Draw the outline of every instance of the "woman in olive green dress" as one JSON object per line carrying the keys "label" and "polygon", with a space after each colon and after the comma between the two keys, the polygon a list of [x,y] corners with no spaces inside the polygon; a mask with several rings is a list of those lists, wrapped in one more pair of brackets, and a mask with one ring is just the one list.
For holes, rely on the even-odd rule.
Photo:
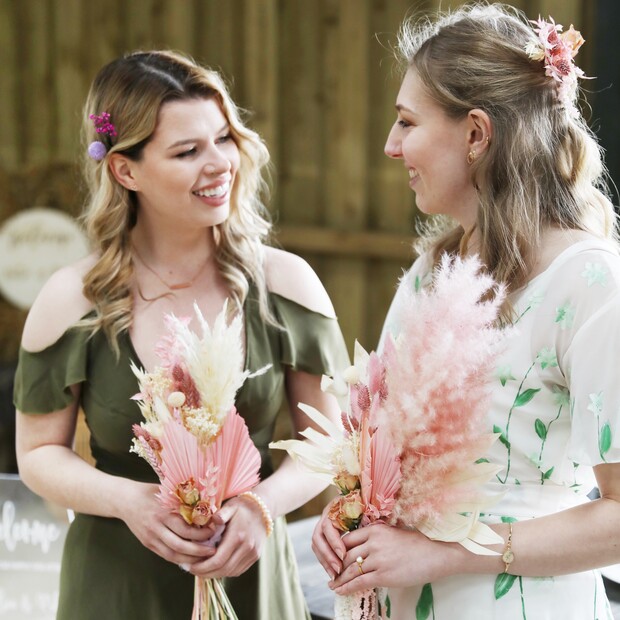
{"label": "woman in olive green dress", "polygon": [[[330,300],[312,269],[297,256],[263,245],[271,228],[264,213],[262,171],[269,159],[261,138],[242,124],[239,113],[219,75],[176,53],[139,51],[109,63],[99,73],[90,90],[85,111],[85,170],[90,193],[84,220],[94,249],[90,256],[57,272],[43,288],[26,321],[16,379],[17,447],[21,479],[37,493],[76,511],[63,554],[58,618],[88,620],[190,619],[194,576],[223,577],[240,620],[300,620],[308,617],[283,516],[316,495],[323,487],[315,479],[306,480],[288,459],[274,472],[267,450],[282,401],[288,400],[293,429],[304,429],[308,422],[296,405],[301,401],[337,416],[337,404],[320,391],[320,376],[346,366],[348,357]],[[231,499],[219,513],[227,528],[217,549],[202,545],[212,532],[187,525],[179,515],[166,512],[156,501],[157,479],[147,463],[129,451],[133,424],[140,421],[140,411],[130,397],[139,390],[129,361],[151,371],[159,361],[154,347],[164,331],[163,315],[191,316],[194,301],[211,322],[225,302],[243,317],[247,369],[273,364],[269,372],[244,384],[236,403],[262,456],[261,482],[254,490],[265,506],[249,497]],[[85,463],[71,450],[79,407],[85,411],[96,467]],[[272,536],[266,531],[270,516],[275,522]]]}

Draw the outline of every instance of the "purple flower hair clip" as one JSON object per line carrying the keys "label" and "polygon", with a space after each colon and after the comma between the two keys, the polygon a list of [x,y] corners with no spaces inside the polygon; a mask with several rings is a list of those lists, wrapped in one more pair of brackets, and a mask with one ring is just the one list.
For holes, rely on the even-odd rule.
{"label": "purple flower hair clip", "polygon": [[[114,126],[110,121],[110,113],[104,112],[99,115],[92,114],[88,116],[93,122],[96,133],[106,135],[107,135],[111,138],[118,136]],[[108,150],[105,144],[101,140],[97,140],[90,143],[87,150],[90,157],[96,161],[102,160],[106,155]]]}

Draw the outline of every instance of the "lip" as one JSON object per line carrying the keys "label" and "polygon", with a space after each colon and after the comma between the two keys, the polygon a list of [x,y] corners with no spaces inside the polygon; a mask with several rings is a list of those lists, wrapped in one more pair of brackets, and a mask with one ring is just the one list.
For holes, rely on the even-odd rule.
{"label": "lip", "polygon": [[407,168],[408,173],[409,177],[409,186],[412,188],[416,185],[420,177],[419,172],[415,170],[412,168]]}

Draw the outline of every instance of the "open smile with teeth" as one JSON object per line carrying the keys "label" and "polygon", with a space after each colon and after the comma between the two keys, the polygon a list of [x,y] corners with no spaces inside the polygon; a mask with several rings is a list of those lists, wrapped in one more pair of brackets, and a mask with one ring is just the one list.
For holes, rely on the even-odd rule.
{"label": "open smile with teeth", "polygon": [[411,181],[419,176],[419,173],[416,171],[412,169],[409,169],[409,177]]}
{"label": "open smile with teeth", "polygon": [[230,186],[230,181],[216,187],[211,188],[207,188],[193,192],[195,195],[208,198],[219,197],[223,196],[228,193]]}

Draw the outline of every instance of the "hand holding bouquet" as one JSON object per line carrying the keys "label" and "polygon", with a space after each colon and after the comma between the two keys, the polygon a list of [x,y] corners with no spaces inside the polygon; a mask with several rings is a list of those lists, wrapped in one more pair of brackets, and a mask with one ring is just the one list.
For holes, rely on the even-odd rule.
{"label": "hand holding bouquet", "polygon": [[[310,428],[302,433],[308,441],[289,440],[270,445],[285,449],[312,471],[327,477],[342,493],[331,504],[328,515],[336,528],[346,531],[380,522],[417,529],[432,539],[460,543],[474,553],[495,554],[483,545],[504,541],[478,519],[480,508],[490,502],[479,487],[500,469],[480,458],[496,437],[485,429],[490,380],[505,335],[495,324],[504,295],[489,276],[480,273],[481,266],[476,257],[464,260],[444,258],[429,290],[400,290],[394,311],[400,330],[395,339],[388,335],[382,353],[368,353],[356,342],[354,364],[340,376],[323,379],[322,387],[341,399],[342,429],[311,407],[299,405],[325,433]],[[382,616],[381,601],[372,590],[354,596],[336,597],[336,620],[370,620]]]}
{"label": "hand holding bouquet", "polygon": [[[166,316],[167,335],[158,343],[157,352],[163,363],[150,373],[131,365],[141,391],[135,396],[145,421],[133,427],[134,437],[131,450],[146,460],[157,474],[161,483],[158,500],[171,511],[178,513],[187,523],[200,527],[208,525],[225,500],[249,490],[259,482],[260,455],[250,438],[246,424],[234,407],[235,395],[245,380],[252,375],[243,369],[242,324],[238,315],[227,325],[225,305],[211,329],[196,305],[195,312],[202,334],[198,335],[189,329],[189,319],[180,319],[172,315]],[[219,580],[197,578],[196,582],[193,620],[237,619]]]}

